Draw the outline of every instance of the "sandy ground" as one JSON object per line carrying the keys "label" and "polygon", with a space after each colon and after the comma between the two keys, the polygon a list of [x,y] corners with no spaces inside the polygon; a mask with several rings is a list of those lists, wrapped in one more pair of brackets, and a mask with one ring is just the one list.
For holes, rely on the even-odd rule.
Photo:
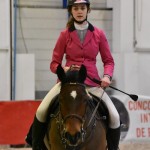
{"label": "sandy ground", "polygon": [[[120,146],[120,150],[150,150],[150,142],[148,143],[131,143],[125,144],[121,143]],[[31,148],[10,148],[10,146],[0,146],[0,150],[31,150]]]}
{"label": "sandy ground", "polygon": [[148,143],[134,143],[124,144],[120,144],[120,150],[150,150],[150,142]]}

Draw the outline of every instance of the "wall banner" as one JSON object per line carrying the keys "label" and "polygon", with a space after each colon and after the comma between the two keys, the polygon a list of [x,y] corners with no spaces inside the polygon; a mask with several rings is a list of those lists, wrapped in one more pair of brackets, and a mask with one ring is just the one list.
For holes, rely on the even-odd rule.
{"label": "wall banner", "polygon": [[118,112],[119,112],[122,124],[121,131],[121,141],[135,141],[139,142],[144,141],[150,141],[150,97],[146,96],[139,95],[138,101],[134,102],[136,101],[131,100],[131,98],[127,96],[121,96],[114,95],[113,97],[112,95],[112,100],[117,108]]}

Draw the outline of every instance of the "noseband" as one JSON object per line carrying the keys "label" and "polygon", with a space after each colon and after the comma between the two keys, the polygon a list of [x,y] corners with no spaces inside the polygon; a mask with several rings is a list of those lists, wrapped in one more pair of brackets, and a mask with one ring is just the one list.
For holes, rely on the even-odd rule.
{"label": "noseband", "polygon": [[84,121],[83,117],[80,116],[76,114],[71,114],[66,116],[65,116],[63,120],[64,124],[65,123],[67,119],[72,118],[76,118],[77,119],[82,123],[84,123]]}
{"label": "noseband", "polygon": [[[93,120],[93,122],[91,122],[91,126],[90,127],[92,128],[88,128],[85,124],[85,118],[80,116],[76,114],[72,114],[68,115],[63,118],[61,113],[60,111],[55,115],[51,115],[52,118],[55,118],[58,130],[59,130],[60,138],[61,136],[61,141],[65,148],[65,149],[70,150],[77,150],[82,147],[83,147],[85,143],[84,143],[87,138],[88,140],[91,136],[93,132],[93,130],[96,126],[96,119]],[[82,126],[81,124],[80,139],[81,139],[79,143],[72,144],[67,142],[69,140],[67,140],[65,135],[66,133],[65,123],[67,119],[69,119],[70,118],[75,118],[79,120],[80,122],[81,120]],[[89,129],[89,133],[88,131]]]}

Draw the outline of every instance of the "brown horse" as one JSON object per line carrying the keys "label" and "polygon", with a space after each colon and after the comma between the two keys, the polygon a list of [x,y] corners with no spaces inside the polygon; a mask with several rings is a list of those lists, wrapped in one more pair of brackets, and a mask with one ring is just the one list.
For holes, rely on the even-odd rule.
{"label": "brown horse", "polygon": [[106,150],[106,132],[102,117],[97,112],[93,113],[96,107],[93,103],[93,100],[91,96],[87,93],[86,88],[84,84],[84,80],[86,79],[86,68],[82,65],[80,69],[81,70],[71,69],[66,74],[60,65],[57,70],[57,74],[59,79],[61,82],[61,90],[59,96],[58,94],[59,106],[58,110],[57,110],[51,117],[47,134],[47,138],[49,139],[50,150]]}

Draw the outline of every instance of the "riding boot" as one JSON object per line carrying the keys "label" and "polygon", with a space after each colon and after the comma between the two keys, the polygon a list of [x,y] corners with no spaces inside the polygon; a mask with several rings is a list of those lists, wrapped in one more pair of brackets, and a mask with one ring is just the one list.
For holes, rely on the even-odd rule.
{"label": "riding boot", "polygon": [[35,116],[34,121],[32,127],[32,149],[35,150],[43,150],[47,149],[45,148],[44,139],[47,127],[47,124],[39,121],[38,120]]}
{"label": "riding boot", "polygon": [[118,150],[119,148],[120,133],[120,126],[119,128],[113,129],[109,128],[107,132],[107,146],[108,150]]}
{"label": "riding boot", "polygon": [[33,123],[30,127],[29,132],[28,132],[26,137],[25,138],[26,143],[30,145],[31,147],[32,145],[32,129]]}

